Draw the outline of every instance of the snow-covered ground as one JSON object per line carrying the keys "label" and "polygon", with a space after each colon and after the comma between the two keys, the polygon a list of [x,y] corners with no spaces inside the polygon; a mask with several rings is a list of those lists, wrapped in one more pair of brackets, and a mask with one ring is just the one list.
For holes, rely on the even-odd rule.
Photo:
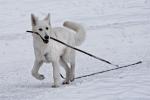
{"label": "snow-covered ground", "polygon": [[[150,0],[0,0],[0,100],[150,100],[150,28]],[[24,31],[31,29],[30,16],[31,13],[35,13],[37,15],[42,19],[47,13],[51,13],[51,20],[52,26],[61,26],[64,20],[71,20],[79,22],[83,24],[87,31],[87,36],[86,40],[82,46],[77,47],[92,53],[100,57],[108,60],[116,64],[123,65],[129,64],[137,61],[142,60],[143,62],[142,64],[131,67],[102,74],[77,80],[69,85],[65,85],[58,88],[50,88],[53,82],[52,77],[52,68],[50,64],[44,64],[40,71],[41,73],[45,75],[46,79],[42,81],[38,81],[31,76],[31,71],[33,64],[34,58],[34,54],[32,44],[32,36]],[[115,68],[114,67],[104,63],[96,60],[80,53],[77,53],[76,70],[76,76],[82,75],[111,68]]]}

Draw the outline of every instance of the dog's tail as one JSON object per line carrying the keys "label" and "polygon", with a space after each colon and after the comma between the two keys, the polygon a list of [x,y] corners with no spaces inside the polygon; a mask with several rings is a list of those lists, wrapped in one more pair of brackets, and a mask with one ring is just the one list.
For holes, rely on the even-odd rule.
{"label": "dog's tail", "polygon": [[74,22],[66,21],[65,21],[63,25],[64,26],[73,30],[76,32],[75,37],[75,44],[78,46],[82,44],[82,43],[85,39],[86,32],[85,31],[83,27],[84,26],[82,26],[79,24]]}

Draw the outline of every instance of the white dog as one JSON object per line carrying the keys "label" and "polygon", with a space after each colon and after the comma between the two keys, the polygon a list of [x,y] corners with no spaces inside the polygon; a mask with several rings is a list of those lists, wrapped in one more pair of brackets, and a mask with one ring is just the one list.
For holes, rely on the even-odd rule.
{"label": "white dog", "polygon": [[32,74],[36,79],[43,80],[44,78],[44,76],[38,73],[39,69],[43,63],[50,63],[51,61],[53,68],[53,75],[54,83],[53,87],[57,87],[60,86],[60,65],[65,68],[66,74],[66,78],[63,84],[69,84],[69,81],[73,81],[75,76],[75,51],[55,41],[50,39],[49,37],[52,37],[64,42],[72,46],[78,46],[84,41],[85,37],[85,31],[83,27],[79,24],[72,22],[68,21],[64,22],[63,27],[58,27],[52,28],[51,26],[50,19],[50,15],[46,16],[43,20],[39,20],[35,15],[31,14],[32,30],[32,31],[37,32],[39,33],[44,40],[44,42],[38,35],[34,34],[33,35],[33,44],[35,55],[35,60],[34,65],[32,70]]}

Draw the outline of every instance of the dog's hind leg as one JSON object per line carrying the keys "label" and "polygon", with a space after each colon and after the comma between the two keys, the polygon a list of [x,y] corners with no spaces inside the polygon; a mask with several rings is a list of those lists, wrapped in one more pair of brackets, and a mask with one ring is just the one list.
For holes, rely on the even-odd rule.
{"label": "dog's hind leg", "polygon": [[66,78],[63,83],[64,84],[69,84],[69,82],[70,78],[69,80],[70,73],[70,69],[68,65],[61,56],[60,61],[60,63],[65,70],[66,74]]}
{"label": "dog's hind leg", "polygon": [[73,61],[71,64],[70,76],[70,80],[71,82],[74,81],[75,75],[75,63]]}
{"label": "dog's hind leg", "polygon": [[51,87],[55,87],[53,88],[58,87],[60,86],[60,71],[59,64],[59,60],[57,61],[58,60],[52,62],[53,69],[53,73],[54,85]]}
{"label": "dog's hind leg", "polygon": [[71,65],[70,74],[70,80],[71,82],[74,81],[75,75],[75,51],[73,51],[70,64]]}
{"label": "dog's hind leg", "polygon": [[35,60],[34,65],[32,70],[32,74],[35,78],[39,80],[43,80],[44,79],[44,75],[42,75],[38,73],[39,69],[43,63],[44,62],[40,61]]}

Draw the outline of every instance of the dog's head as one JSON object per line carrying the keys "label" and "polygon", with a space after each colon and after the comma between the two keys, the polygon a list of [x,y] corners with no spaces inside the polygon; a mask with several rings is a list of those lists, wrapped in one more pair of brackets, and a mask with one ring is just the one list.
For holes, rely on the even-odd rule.
{"label": "dog's head", "polygon": [[[47,43],[49,42],[49,38],[50,34],[49,36],[51,29],[50,18],[50,14],[47,15],[43,20],[39,20],[34,14],[31,14],[31,19],[32,27],[32,31],[37,32],[39,33],[44,40],[44,41],[42,42]],[[34,34],[33,36],[35,36]]]}

